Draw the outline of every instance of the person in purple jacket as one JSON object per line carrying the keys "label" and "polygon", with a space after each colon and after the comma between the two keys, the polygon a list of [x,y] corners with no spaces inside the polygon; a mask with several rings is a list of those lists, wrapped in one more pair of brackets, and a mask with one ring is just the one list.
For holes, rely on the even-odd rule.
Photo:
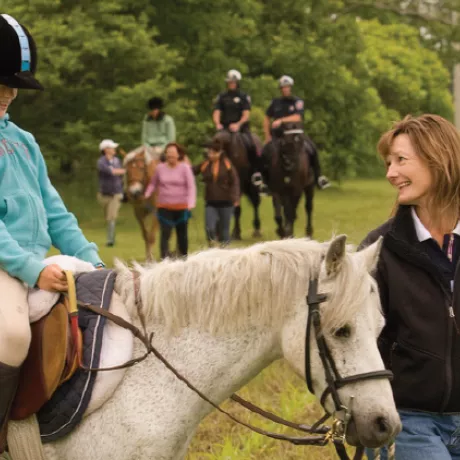
{"label": "person in purple jacket", "polygon": [[98,201],[104,209],[104,213],[107,224],[107,241],[106,245],[110,247],[115,245],[115,229],[116,221],[123,196],[123,177],[125,170],[122,166],[120,161],[116,156],[116,150],[119,145],[110,139],[105,139],[100,143],[99,148],[101,155],[97,163],[98,174],[99,178],[99,190],[97,196]]}
{"label": "person in purple jacket", "polygon": [[196,206],[196,188],[195,179],[190,165],[185,160],[185,149],[177,143],[170,143],[165,147],[166,162],[159,164],[145,192],[145,198],[149,198],[153,192],[157,192],[157,200],[158,218],[161,230],[160,249],[161,258],[167,257],[169,253],[169,241],[173,228],[176,229],[178,248],[182,256],[186,256],[188,252],[188,221],[191,215],[190,210]]}

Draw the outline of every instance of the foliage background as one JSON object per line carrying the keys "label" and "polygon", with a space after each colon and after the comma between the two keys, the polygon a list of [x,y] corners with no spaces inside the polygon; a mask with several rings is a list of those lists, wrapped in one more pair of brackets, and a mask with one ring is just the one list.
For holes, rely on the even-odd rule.
{"label": "foliage background", "polygon": [[146,110],[146,102],[152,95],[162,95],[167,101],[167,110],[176,119],[179,141],[185,144],[193,155],[199,155],[201,141],[212,133],[211,115],[213,99],[224,87],[224,75],[229,68],[237,68],[244,74],[243,89],[251,94],[253,102],[252,127],[260,133],[263,114],[271,99],[278,94],[276,79],[284,73],[295,78],[295,93],[306,101],[305,127],[308,133],[320,147],[325,171],[336,179],[354,176],[372,176],[380,170],[374,147],[379,136],[395,120],[409,113],[433,112],[452,119],[451,69],[459,54],[455,47],[459,28],[448,24],[458,2],[439,1],[421,0],[396,1],[306,0],[108,0],[0,0],[1,10],[14,16],[31,30],[38,45],[40,58],[38,76],[47,89],[42,93],[22,91],[11,110],[12,119],[34,133],[40,143],[52,174],[83,172],[83,181],[95,177],[90,173],[98,154],[97,147],[101,138],[113,138],[127,150],[139,145],[141,120]]}

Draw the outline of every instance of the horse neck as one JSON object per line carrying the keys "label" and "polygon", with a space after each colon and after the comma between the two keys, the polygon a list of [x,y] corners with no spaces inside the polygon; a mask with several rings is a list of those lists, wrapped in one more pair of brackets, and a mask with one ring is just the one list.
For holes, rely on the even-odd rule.
{"label": "horse neck", "polygon": [[[189,328],[182,329],[178,335],[172,336],[166,335],[162,326],[156,325],[153,329],[155,339],[153,343],[173,367],[202,392],[215,402],[219,404],[245,385],[265,368],[275,360],[281,357],[281,348],[277,338],[279,334],[269,330],[251,330],[246,332],[224,336],[216,336]],[[165,369],[164,377],[168,382],[176,387],[175,393],[179,399],[184,398],[183,404],[187,405],[193,399],[200,408],[203,417],[211,410],[209,405],[198,396],[193,394],[156,359],[150,359],[151,368],[149,372],[152,379],[158,379],[158,366]],[[136,354],[142,354],[142,345],[137,345]]]}
{"label": "horse neck", "polygon": [[231,161],[237,170],[241,169],[248,166],[248,158],[245,146],[241,138],[241,134],[239,133],[229,134],[231,133],[225,133],[220,135],[221,139],[224,143],[224,148],[226,152],[228,157]]}

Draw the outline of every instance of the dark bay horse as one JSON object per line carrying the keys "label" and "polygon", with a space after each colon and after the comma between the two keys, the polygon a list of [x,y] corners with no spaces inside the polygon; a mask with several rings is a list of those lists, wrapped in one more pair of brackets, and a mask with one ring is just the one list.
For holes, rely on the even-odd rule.
{"label": "dark bay horse", "polygon": [[305,194],[305,208],[307,217],[306,236],[310,237],[313,235],[312,216],[315,186],[313,172],[310,166],[310,159],[309,148],[315,148],[313,144],[305,137],[301,123],[284,123],[280,130],[281,135],[273,140],[272,145],[265,147],[270,149],[269,181],[268,185],[271,190],[277,228],[276,232],[282,238],[292,237],[294,233],[294,223],[297,217],[297,208],[302,195]]}
{"label": "dark bay horse", "polygon": [[[238,172],[240,183],[240,197],[244,194],[248,197],[252,205],[254,213],[253,220],[253,237],[261,237],[261,223],[259,213],[259,208],[261,200],[257,188],[251,183],[251,176],[254,171],[249,158],[250,153],[244,141],[241,132],[234,133],[224,130],[216,133],[213,139],[218,139],[223,143],[224,151]],[[241,226],[240,222],[241,216],[241,205],[235,206],[234,217],[234,227],[232,233],[232,238],[236,240],[241,240]],[[262,145],[260,140],[257,135],[251,133],[252,138],[256,148],[260,153]]]}
{"label": "dark bay horse", "polygon": [[147,201],[144,197],[145,189],[155,172],[159,159],[145,147],[142,146],[125,155],[124,160],[124,168],[126,169],[125,180],[126,191],[129,202],[133,205],[134,214],[140,226],[145,245],[146,260],[150,262],[153,258],[153,246],[154,246],[158,229],[158,220],[155,213],[156,207],[156,194],[154,193]]}

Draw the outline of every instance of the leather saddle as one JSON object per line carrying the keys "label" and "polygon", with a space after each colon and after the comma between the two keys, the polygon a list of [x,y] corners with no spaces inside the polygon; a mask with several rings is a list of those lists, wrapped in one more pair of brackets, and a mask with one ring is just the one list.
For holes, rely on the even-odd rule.
{"label": "leather saddle", "polygon": [[15,398],[12,407],[10,416],[11,420],[21,420],[28,417],[37,412],[51,397],[55,391],[61,384],[70,379],[79,367],[81,358],[82,339],[81,332],[78,326],[78,315],[74,277],[72,273],[65,271],[69,287],[68,296],[61,295],[59,300],[52,308],[49,313],[38,321],[31,324],[32,337],[28,355],[21,368],[20,378]]}

